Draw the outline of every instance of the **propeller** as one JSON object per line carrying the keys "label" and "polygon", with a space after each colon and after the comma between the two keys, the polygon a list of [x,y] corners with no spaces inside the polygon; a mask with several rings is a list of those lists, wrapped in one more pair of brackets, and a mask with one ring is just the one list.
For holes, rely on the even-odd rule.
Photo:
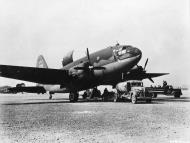
{"label": "propeller", "polygon": [[[148,58],[147,58],[145,63],[144,66],[144,67],[137,65],[137,67],[139,71],[139,72],[143,72],[141,73],[146,74],[146,70],[145,70],[148,63]],[[150,81],[154,83],[153,78],[152,80],[151,76],[147,75],[149,77],[147,77]],[[137,72],[137,74],[138,74],[138,73]]]}
{"label": "propeller", "polygon": [[[146,69],[145,71],[148,61],[148,59],[147,57],[143,70],[145,74],[146,73]],[[151,76],[148,76],[148,79],[153,83],[154,83],[153,78],[152,80]]]}
{"label": "propeller", "polygon": [[85,63],[83,67],[78,67],[78,66],[73,69],[80,70],[105,70],[105,67],[103,67],[97,66],[97,67],[92,65],[89,52],[88,47],[87,49],[87,53],[86,51],[88,62],[86,64]]}

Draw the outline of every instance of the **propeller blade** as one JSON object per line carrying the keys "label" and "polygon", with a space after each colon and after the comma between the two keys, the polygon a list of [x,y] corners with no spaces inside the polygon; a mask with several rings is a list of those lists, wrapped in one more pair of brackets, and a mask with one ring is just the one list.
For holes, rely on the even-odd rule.
{"label": "propeller blade", "polygon": [[146,61],[143,69],[145,70],[146,67],[148,62],[148,57]]}
{"label": "propeller blade", "polygon": [[87,63],[84,63],[84,67],[74,67],[75,70],[105,70],[105,67],[94,67],[91,63],[90,56],[88,48],[87,49],[87,54],[86,52],[88,61]]}
{"label": "propeller blade", "polygon": [[147,78],[153,83],[154,83],[153,79],[151,77]]}
{"label": "propeller blade", "polygon": [[87,50],[87,57],[90,64],[91,66],[91,62],[89,52],[88,47]]}

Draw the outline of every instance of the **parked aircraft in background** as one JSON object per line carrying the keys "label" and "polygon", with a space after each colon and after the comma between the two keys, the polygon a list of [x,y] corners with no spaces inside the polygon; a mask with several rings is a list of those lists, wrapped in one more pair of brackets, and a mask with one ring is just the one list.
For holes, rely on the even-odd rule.
{"label": "parked aircraft in background", "polygon": [[13,93],[8,90],[13,87],[9,86],[5,85],[7,86],[1,86],[0,89],[0,93],[4,93],[2,94],[7,93]]}

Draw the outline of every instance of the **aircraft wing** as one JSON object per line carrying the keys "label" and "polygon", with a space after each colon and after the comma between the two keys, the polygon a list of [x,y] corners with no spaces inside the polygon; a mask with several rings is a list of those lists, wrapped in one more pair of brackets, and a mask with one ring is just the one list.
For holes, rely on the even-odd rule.
{"label": "aircraft wing", "polygon": [[170,74],[168,73],[150,73],[142,72],[136,73],[130,72],[132,73],[126,74],[124,78],[128,80],[137,80],[150,79],[152,82],[152,78],[153,78],[165,75]]}
{"label": "aircraft wing", "polygon": [[140,75],[142,80],[143,79],[148,79],[152,82],[154,83],[153,79],[151,78],[162,76],[170,73],[143,73],[144,74]]}
{"label": "aircraft wing", "polygon": [[53,69],[38,68],[32,67],[17,66],[7,65],[0,65],[0,76],[3,77],[15,79],[21,80],[38,83],[43,84],[61,84],[65,83],[69,81],[70,77],[67,70]]}
{"label": "aircraft wing", "polygon": [[161,76],[169,74],[170,73],[144,73],[139,75],[141,79],[152,78]]}

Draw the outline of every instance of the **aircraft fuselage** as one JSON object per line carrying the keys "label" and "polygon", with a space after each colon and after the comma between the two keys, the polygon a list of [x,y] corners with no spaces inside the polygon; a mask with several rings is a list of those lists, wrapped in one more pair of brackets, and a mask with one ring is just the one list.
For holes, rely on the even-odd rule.
{"label": "aircraft fuselage", "polygon": [[140,50],[134,47],[125,45],[116,45],[118,46],[109,47],[91,54],[90,55],[90,60],[93,66],[98,67],[103,67],[106,69],[98,70],[78,70],[74,68],[77,67],[85,67],[85,63],[89,62],[88,61],[88,57],[84,57],[73,62],[63,67],[64,70],[68,70],[70,75],[72,75],[73,78],[69,84],[65,85],[66,84],[62,85],[72,90],[74,90],[78,91],[94,87],[94,86],[103,85],[110,85],[117,84],[115,83],[121,81],[121,74],[130,70],[133,66],[137,64],[141,58],[142,54]]}

